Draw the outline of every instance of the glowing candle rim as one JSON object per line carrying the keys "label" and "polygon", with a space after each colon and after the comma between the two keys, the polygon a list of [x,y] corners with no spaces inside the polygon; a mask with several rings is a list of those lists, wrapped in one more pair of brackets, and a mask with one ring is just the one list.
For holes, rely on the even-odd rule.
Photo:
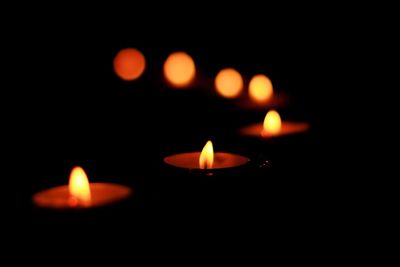
{"label": "glowing candle rim", "polygon": [[113,183],[90,183],[90,188],[92,196],[90,205],[86,206],[72,206],[68,203],[71,196],[68,185],[64,185],[58,186],[43,190],[38,192],[33,195],[32,200],[36,206],[41,208],[70,210],[96,208],[110,205],[114,203],[120,202],[129,197],[134,193],[133,189],[127,186]]}
{"label": "glowing candle rim", "polygon": [[[212,168],[208,169],[200,169],[199,164],[199,159],[201,152],[187,152],[185,153],[181,153],[168,156],[164,158],[164,162],[169,165],[179,168],[187,169],[192,170],[206,171],[211,170],[217,170],[233,168],[242,166],[250,162],[249,158],[237,154],[222,152],[218,152],[214,153],[214,163]],[[176,163],[177,161],[186,162],[186,164]],[[228,159],[231,160],[227,162],[221,160]]]}

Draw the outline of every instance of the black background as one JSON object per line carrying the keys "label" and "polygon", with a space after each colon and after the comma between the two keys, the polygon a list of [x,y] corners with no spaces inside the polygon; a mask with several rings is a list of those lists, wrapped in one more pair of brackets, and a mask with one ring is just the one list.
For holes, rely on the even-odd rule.
{"label": "black background", "polygon": [[[195,232],[217,232],[223,229],[237,229],[240,234],[249,231],[256,236],[268,233],[305,236],[309,233],[315,236],[329,228],[329,235],[334,234],[342,222],[338,215],[344,212],[346,189],[340,176],[336,179],[327,173],[335,172],[337,163],[328,158],[326,136],[327,106],[338,97],[330,93],[336,88],[336,67],[341,61],[343,39],[339,39],[330,25],[315,27],[314,20],[288,24],[276,19],[273,24],[262,20],[243,23],[241,18],[202,25],[202,21],[192,18],[195,23],[191,30],[184,29],[181,21],[153,26],[145,21],[130,27],[105,23],[63,24],[53,28],[41,23],[29,27],[28,33],[16,45],[19,60],[15,62],[11,97],[13,104],[9,112],[13,114],[7,121],[11,126],[10,175],[17,184],[10,197],[12,215],[6,220],[24,222],[26,233],[49,237],[65,228],[100,229],[109,235],[128,234],[142,236],[175,233],[181,236]],[[280,110],[283,118],[309,122],[312,128],[308,133],[267,142],[240,137],[236,129],[251,123],[263,120],[265,113],[243,111],[214,94],[212,83],[216,73],[223,67],[234,67],[242,73],[247,83],[252,75],[265,72],[272,80],[276,90],[287,93],[291,98],[290,105]],[[122,183],[134,188],[136,196],[127,203],[83,214],[43,211],[32,206],[31,197],[35,192],[66,183],[71,167],[81,165],[87,172],[90,180]],[[202,182],[197,178],[188,185],[191,174],[183,174],[167,168],[163,163],[163,157],[175,153],[200,150],[208,139],[213,140],[215,150],[242,154],[251,158],[254,163],[250,169],[217,176],[222,180]],[[185,91],[172,90],[164,82],[162,76],[162,64],[171,51],[185,51],[193,56],[202,84]],[[123,82],[112,71],[112,61],[117,52],[124,47],[135,47],[142,51],[146,58],[147,67],[143,77],[133,82]],[[265,160],[269,160],[270,166],[264,169],[256,167]],[[208,191],[208,197],[204,197],[202,189]]]}

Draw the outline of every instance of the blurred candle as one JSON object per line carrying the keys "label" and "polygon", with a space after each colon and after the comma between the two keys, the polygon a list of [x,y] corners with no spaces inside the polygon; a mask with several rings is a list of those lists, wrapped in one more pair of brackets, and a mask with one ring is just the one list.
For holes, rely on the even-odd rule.
{"label": "blurred candle", "polygon": [[258,74],[260,75],[255,75],[251,80],[249,84],[249,97],[254,101],[260,103],[265,103],[269,101],[272,98],[273,94],[273,88],[271,80],[266,76],[262,74]]}
{"label": "blurred candle", "polygon": [[195,76],[196,71],[195,64],[191,56],[184,52],[175,52],[169,55],[164,64],[164,75],[168,82],[172,85],[177,88],[183,88],[187,86],[191,83]]}
{"label": "blurred candle", "polygon": [[127,81],[131,81],[137,79],[141,76],[145,69],[146,64],[144,55],[138,50],[133,48],[127,48],[119,51],[115,57],[113,63],[115,73],[123,80]]}
{"label": "blurred candle", "polygon": [[36,193],[33,197],[33,201],[38,207],[56,209],[73,209],[97,207],[111,204],[127,198],[132,194],[132,190],[128,187],[116,184],[108,183],[89,183],[87,176],[83,169],[80,167],[75,167],[71,172],[69,181],[69,185],[60,186],[52,188]]}
{"label": "blurred candle", "polygon": [[226,98],[235,98],[239,96],[242,92],[243,88],[243,81],[242,77],[238,71],[232,68],[228,68],[220,71],[217,75],[215,79],[215,87],[218,94]]}

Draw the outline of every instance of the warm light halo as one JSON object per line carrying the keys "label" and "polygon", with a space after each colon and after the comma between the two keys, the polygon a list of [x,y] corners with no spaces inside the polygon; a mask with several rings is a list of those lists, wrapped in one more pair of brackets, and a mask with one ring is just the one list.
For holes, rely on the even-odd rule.
{"label": "warm light halo", "polygon": [[146,67],[146,63],[144,55],[138,50],[134,48],[126,48],[119,51],[115,57],[113,63],[114,70],[118,77],[126,81],[130,81],[138,79],[143,73]]}

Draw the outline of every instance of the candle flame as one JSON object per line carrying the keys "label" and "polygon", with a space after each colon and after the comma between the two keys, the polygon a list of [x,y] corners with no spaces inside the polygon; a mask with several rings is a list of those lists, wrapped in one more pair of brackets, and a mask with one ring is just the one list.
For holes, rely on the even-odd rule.
{"label": "candle flame", "polygon": [[214,155],[213,146],[211,141],[208,141],[204,147],[200,155],[199,160],[199,165],[200,169],[208,169],[212,168],[214,160]]}
{"label": "candle flame", "polygon": [[263,133],[270,134],[274,135],[280,132],[281,128],[281,124],[282,124],[280,116],[278,112],[274,110],[271,110],[266,114],[263,125]]}
{"label": "candle flame", "polygon": [[89,183],[87,175],[81,167],[75,167],[71,172],[69,182],[69,189],[71,198],[70,199],[70,203],[72,206],[81,205],[85,206],[90,204],[91,198],[90,186]]}
{"label": "candle flame", "polygon": [[257,102],[265,102],[272,98],[273,92],[273,88],[271,80],[266,76],[261,74],[254,76],[251,80],[249,86],[249,95],[251,99]]}

